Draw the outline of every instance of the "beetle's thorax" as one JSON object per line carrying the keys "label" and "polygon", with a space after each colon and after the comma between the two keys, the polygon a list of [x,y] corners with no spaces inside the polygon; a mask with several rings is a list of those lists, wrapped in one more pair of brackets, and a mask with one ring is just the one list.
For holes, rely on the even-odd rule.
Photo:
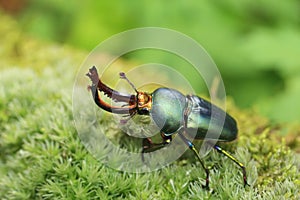
{"label": "beetle's thorax", "polygon": [[178,91],[174,89],[166,88],[159,88],[153,92],[152,95],[152,107],[150,111],[150,114],[153,120],[157,126],[164,134],[165,135],[170,135],[176,132],[182,127],[183,121],[183,114],[186,104],[186,97]]}
{"label": "beetle's thorax", "polygon": [[152,96],[144,92],[138,92],[137,96],[138,102],[137,107],[138,105],[138,110],[147,110],[147,111],[151,110],[152,106]]}

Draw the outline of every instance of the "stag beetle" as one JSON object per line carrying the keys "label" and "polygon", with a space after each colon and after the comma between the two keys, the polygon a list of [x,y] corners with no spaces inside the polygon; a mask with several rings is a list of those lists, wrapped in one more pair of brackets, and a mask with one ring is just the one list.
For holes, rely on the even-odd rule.
{"label": "stag beetle", "polygon": [[[102,82],[99,78],[97,70],[94,65],[86,75],[91,79],[92,85],[88,87],[91,91],[95,102],[102,110],[116,114],[129,114],[130,118],[137,114],[140,115],[149,115],[153,120],[155,124],[159,127],[163,141],[160,143],[153,143],[151,138],[143,138],[143,144],[142,155],[144,153],[159,149],[171,143],[173,134],[177,133],[183,141],[194,153],[199,160],[206,173],[206,184],[202,186],[207,189],[209,188],[209,171],[201,159],[193,143],[186,137],[191,133],[197,133],[193,135],[194,139],[207,139],[216,140],[222,142],[227,142],[236,139],[238,131],[236,120],[220,108],[201,98],[195,95],[184,95],[175,89],[165,88],[158,88],[153,93],[149,93],[138,91],[134,86],[127,78],[124,73],[120,73],[120,78],[125,79],[137,93],[133,95],[123,94],[114,90]],[[212,145],[214,149],[223,154],[236,163],[242,169],[244,186],[248,185],[245,166],[241,162],[217,145]],[[127,106],[114,106],[107,103],[102,100],[100,94],[102,92],[116,102],[124,102]],[[222,129],[221,134],[214,134],[214,129]],[[223,124],[220,119],[221,115],[226,118]],[[211,129],[210,134],[206,136],[210,124]]]}

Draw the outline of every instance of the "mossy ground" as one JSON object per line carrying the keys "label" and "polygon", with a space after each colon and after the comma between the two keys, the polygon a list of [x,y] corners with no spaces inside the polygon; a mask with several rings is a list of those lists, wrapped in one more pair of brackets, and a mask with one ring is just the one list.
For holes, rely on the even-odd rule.
{"label": "mossy ground", "polygon": [[[225,157],[215,152],[211,152],[204,160],[207,165],[212,166],[210,179],[211,183],[211,191],[203,190],[201,185],[204,181],[205,173],[191,152],[187,152],[183,157],[169,166],[155,172],[140,174],[134,174],[115,171],[101,164],[84,148],[77,134],[73,121],[71,96],[76,69],[84,59],[85,53],[78,52],[69,48],[42,43],[26,38],[14,28],[14,22],[2,16],[7,23],[1,24],[0,31],[5,37],[1,38],[0,95],[0,199],[7,199],[300,199],[300,194],[299,154],[294,153],[299,150],[299,126],[295,124],[292,128],[281,125],[270,125],[266,119],[257,115],[254,111],[240,111],[229,101],[229,111],[238,121],[240,131],[238,140],[234,142],[220,145],[244,163],[247,169],[250,187],[243,187],[241,170],[231,161]],[[293,132],[292,134],[282,138],[282,133]],[[121,133],[122,140],[131,140]]]}

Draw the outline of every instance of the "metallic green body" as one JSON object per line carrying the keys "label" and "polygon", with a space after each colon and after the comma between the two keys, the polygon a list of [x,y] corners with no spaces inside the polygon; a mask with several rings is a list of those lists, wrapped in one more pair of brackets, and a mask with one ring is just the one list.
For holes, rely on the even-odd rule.
{"label": "metallic green body", "polygon": [[222,141],[231,141],[236,139],[238,131],[236,121],[228,114],[220,108],[201,98],[195,95],[189,96],[185,96],[176,90],[167,88],[159,88],[152,93],[152,107],[150,111],[150,114],[155,123],[160,129],[162,133],[168,136],[173,134],[183,127],[185,114],[187,117],[187,133],[191,137],[197,139],[208,139]]}

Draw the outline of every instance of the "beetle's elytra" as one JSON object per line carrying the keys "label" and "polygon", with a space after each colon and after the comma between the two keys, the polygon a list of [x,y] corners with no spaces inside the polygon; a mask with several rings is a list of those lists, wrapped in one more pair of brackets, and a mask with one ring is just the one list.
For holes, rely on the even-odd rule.
{"label": "beetle's elytra", "polygon": [[[153,143],[150,138],[143,139],[143,148],[142,153],[148,152],[162,148],[171,142],[173,134],[177,133],[184,142],[196,155],[206,173],[206,183],[204,186],[207,190],[209,187],[209,171],[205,166],[198,153],[193,143],[187,137],[190,133],[196,139],[204,139],[205,137],[212,140],[227,142],[236,139],[238,131],[236,120],[220,108],[201,98],[195,95],[184,95],[175,89],[165,88],[158,88],[152,93],[141,92],[136,89],[130,81],[126,78],[125,73],[120,73],[120,77],[127,80],[130,85],[134,88],[136,94],[132,95],[120,93],[112,89],[106,85],[100,80],[95,66],[93,66],[86,75],[91,79],[92,85],[88,87],[91,91],[95,102],[102,110],[116,114],[129,114],[132,118],[135,114],[144,115],[149,115],[160,129],[163,141],[160,143]],[[227,152],[217,145],[213,145],[214,149],[223,154],[232,160],[242,169],[243,175],[244,186],[248,185],[247,181],[246,170],[243,164]],[[110,98],[117,102],[124,102],[128,106],[113,106],[103,101],[100,94],[102,92]],[[206,135],[210,124],[210,133],[207,137]],[[217,130],[222,130],[219,135]]]}

